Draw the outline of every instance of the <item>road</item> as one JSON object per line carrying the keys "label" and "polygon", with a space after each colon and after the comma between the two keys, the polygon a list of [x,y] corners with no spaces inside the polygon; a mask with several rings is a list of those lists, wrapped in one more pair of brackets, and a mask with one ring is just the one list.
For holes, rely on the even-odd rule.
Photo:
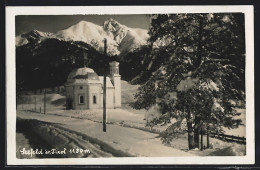
{"label": "road", "polygon": [[[130,155],[135,156],[151,157],[188,156],[194,156],[193,154],[170,147],[163,145],[160,139],[157,134],[151,133],[136,129],[124,127],[116,125],[110,124],[107,125],[107,132],[103,132],[101,123],[94,122],[90,120],[82,119],[76,119],[74,118],[61,116],[35,113],[31,112],[21,111],[17,111],[17,117],[23,119],[36,119],[42,121],[51,123],[57,127],[57,126],[66,130],[83,134],[92,139],[102,142],[108,146],[111,146],[114,150],[121,151]],[[97,156],[102,156],[101,154]],[[70,136],[70,134],[67,135]]]}

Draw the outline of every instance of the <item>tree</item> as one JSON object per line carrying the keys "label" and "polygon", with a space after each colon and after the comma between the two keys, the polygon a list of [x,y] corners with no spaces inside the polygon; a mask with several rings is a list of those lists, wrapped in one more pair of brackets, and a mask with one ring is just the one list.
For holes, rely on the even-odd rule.
{"label": "tree", "polygon": [[[238,114],[235,109],[234,101],[245,100],[245,48],[244,25],[244,15],[241,13],[215,14],[175,14],[151,15],[151,26],[149,32],[150,37],[148,43],[150,50],[149,55],[145,54],[143,61],[149,78],[144,78],[141,86],[137,94],[135,95],[136,101],[133,105],[134,108],[139,109],[143,108],[148,109],[154,105],[159,105],[161,116],[155,119],[155,123],[160,123],[166,119],[176,118],[181,121],[185,119],[187,123],[189,147],[189,150],[199,146],[199,134],[203,134],[210,126],[217,127],[223,126],[233,128],[238,127],[241,121],[233,118]],[[174,135],[167,135],[165,142],[169,142]],[[176,126],[170,126],[170,128],[176,128]],[[169,131],[175,133],[177,131]]]}

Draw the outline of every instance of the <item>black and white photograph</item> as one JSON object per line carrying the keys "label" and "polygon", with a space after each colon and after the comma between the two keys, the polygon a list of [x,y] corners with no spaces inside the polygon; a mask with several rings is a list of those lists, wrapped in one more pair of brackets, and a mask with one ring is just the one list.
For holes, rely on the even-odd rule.
{"label": "black and white photograph", "polygon": [[[56,164],[60,165],[77,164],[151,164],[155,163],[174,164],[192,164],[229,163],[233,164],[254,163],[254,89],[252,19],[252,8],[248,6],[224,8],[210,7],[203,12],[204,6],[191,8],[185,7],[177,7],[152,9],[141,7],[116,7],[119,12],[111,12],[111,6],[98,13],[99,8],[70,7],[68,11],[62,7],[48,8],[31,9],[20,7],[6,9],[10,18],[7,34],[7,57],[7,79],[9,84],[7,94],[7,154],[10,164]],[[140,9],[145,9],[141,14]],[[71,13],[73,8],[75,13]]]}

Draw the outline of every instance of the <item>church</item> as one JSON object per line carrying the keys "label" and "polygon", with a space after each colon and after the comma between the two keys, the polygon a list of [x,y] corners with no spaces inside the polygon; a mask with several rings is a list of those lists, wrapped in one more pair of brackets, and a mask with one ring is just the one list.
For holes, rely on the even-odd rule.
{"label": "church", "polygon": [[[66,100],[66,108],[68,109],[81,110],[90,109],[103,108],[103,91],[104,87],[103,80],[104,76],[98,76],[93,69],[85,67],[81,68],[78,68],[72,71],[69,75],[66,84],[65,82]],[[114,61],[109,63],[110,69],[110,74],[106,78],[106,108],[116,108],[121,107],[121,77],[119,73],[119,62]]]}

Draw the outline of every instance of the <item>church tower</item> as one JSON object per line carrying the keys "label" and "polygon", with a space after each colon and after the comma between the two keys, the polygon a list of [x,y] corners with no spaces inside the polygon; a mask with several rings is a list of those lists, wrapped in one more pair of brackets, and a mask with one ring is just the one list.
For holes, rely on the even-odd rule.
{"label": "church tower", "polygon": [[115,108],[120,107],[121,107],[121,77],[119,73],[119,62],[114,61],[109,63],[110,67],[110,77],[115,89],[114,101],[115,103]]}

